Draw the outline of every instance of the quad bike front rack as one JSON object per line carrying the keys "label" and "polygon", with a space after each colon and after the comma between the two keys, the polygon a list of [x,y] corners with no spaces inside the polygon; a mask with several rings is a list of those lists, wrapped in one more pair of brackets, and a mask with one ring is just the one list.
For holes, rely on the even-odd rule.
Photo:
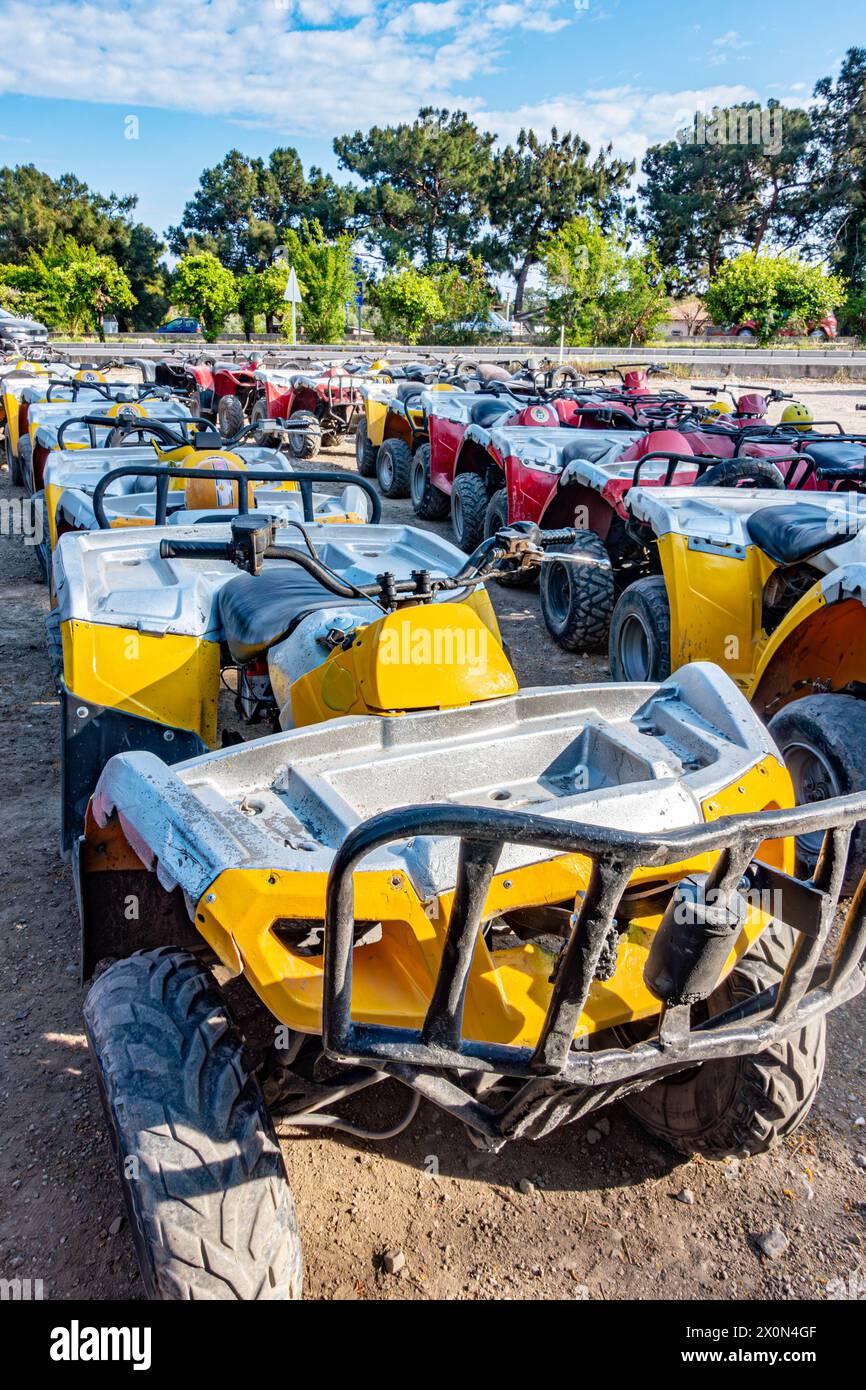
{"label": "quad bike front rack", "polygon": [[[820,963],[838,907],[852,830],[866,815],[866,791],[828,802],[730,817],[662,836],[550,820],[524,813],[456,806],[412,807],[382,813],[351,831],[336,854],[328,880],[324,937],[323,1040],[326,1054],[337,1063],[396,1078],[454,1116],[495,1146],[521,1134],[539,1137],[557,1125],[670,1074],[714,1059],[747,1055],[764,1050],[857,995],[864,988],[863,958],[866,947],[866,878],[853,897],[831,964]],[[534,1049],[476,1041],[462,1036],[464,1000],[487,893],[504,846],[511,844],[585,856],[592,865],[585,893],[576,902],[569,936],[553,973],[549,1007]],[[422,1028],[398,1028],[353,1021],[351,1014],[354,929],[354,871],[370,852],[392,842],[428,835],[460,839],[455,890],[440,966]],[[718,856],[710,874],[683,879],[674,889],[646,964],[645,982],[661,1003],[656,1037],[598,1051],[575,1049],[575,1031],[629,880],[638,866],[664,868],[709,852]],[[691,1006],[708,998],[717,985],[743,922],[741,894],[746,888],[772,894],[773,917],[795,930],[795,942],[782,982],[704,1022],[692,1023]],[[794,878],[755,858],[761,842],[823,831],[823,847],[811,880]],[[476,1099],[472,1082],[485,1073],[521,1082],[502,1107],[496,1109]]]}

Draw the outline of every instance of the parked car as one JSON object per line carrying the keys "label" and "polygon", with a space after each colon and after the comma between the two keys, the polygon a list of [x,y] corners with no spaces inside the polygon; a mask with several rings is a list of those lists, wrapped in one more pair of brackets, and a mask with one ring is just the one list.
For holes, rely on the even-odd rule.
{"label": "parked car", "polygon": [[187,317],[176,317],[157,328],[155,332],[159,334],[196,334],[201,332],[201,324],[193,318]]}
{"label": "parked car", "polygon": [[[834,339],[838,336],[838,323],[835,315],[830,313],[819,321],[808,322],[805,331],[805,336],[816,341],[828,341]],[[758,326],[755,321],[748,319],[727,330],[730,335],[747,340],[755,340],[758,335]],[[792,336],[797,337],[804,336],[795,329],[782,327],[778,331],[778,336]]]}
{"label": "parked car", "polygon": [[48,331],[46,326],[34,320],[16,315],[5,309],[0,309],[0,344],[17,348],[24,345],[46,345],[48,338]]}

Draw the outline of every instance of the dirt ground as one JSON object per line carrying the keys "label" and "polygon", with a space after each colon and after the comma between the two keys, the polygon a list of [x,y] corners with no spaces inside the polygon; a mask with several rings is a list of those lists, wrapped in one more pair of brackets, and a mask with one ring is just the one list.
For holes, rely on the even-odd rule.
{"label": "dirt ground", "polygon": [[[866,1293],[866,1050],[866,997],[830,1017],[827,1073],[817,1103],[798,1134],[769,1155],[743,1162],[685,1161],[652,1141],[619,1105],[536,1143],[515,1143],[494,1156],[477,1151],[457,1124],[426,1104],[402,1136],[379,1145],[334,1134],[288,1132],[282,1146],[303,1229],[307,1297],[397,1299],[816,1299]],[[0,835],[7,848],[0,867],[0,1058],[0,1278],[42,1278],[47,1299],[141,1298],[141,1287],[82,1030],[77,921],[70,871],[58,852],[59,715],[42,630],[48,603],[33,551],[14,536],[0,538],[0,710],[3,766]],[[534,593],[497,590],[496,603],[522,684],[560,683],[608,677],[604,660],[567,656],[547,638]],[[866,386],[797,387],[817,418],[838,418],[851,429],[866,428],[853,404],[866,398]],[[372,1094],[363,1123],[383,1125],[400,1111],[402,1096]],[[758,1239],[778,1226],[789,1243],[777,1259],[761,1254]],[[342,446],[317,461],[353,468],[352,448]],[[385,1273],[382,1255],[399,1249],[406,1258],[401,1274]],[[386,503],[385,518],[412,519],[409,503]],[[0,497],[11,495],[4,469]]]}

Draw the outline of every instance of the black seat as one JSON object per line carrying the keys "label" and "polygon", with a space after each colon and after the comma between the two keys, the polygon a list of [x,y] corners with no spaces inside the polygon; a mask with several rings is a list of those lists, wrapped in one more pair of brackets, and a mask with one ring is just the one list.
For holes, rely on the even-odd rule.
{"label": "black seat", "polygon": [[828,480],[863,479],[866,475],[866,451],[863,444],[852,441],[839,440],[819,443],[807,442],[805,448],[814,460],[820,476]]}
{"label": "black seat", "polygon": [[489,427],[500,417],[514,413],[517,408],[515,401],[494,397],[482,397],[471,403],[470,412],[471,421],[483,428]]}
{"label": "black seat", "polygon": [[832,516],[825,509],[809,505],[783,504],[760,509],[749,518],[746,529],[751,540],[780,565],[794,564],[851,538],[840,516]]}
{"label": "black seat", "polygon": [[218,596],[218,614],[224,637],[234,660],[243,664],[260,658],[269,648],[289,635],[303,618],[315,610],[332,605],[335,601],[334,595],[304,570],[290,561],[276,568],[268,569],[258,576],[240,573],[223,587]]}
{"label": "black seat", "polygon": [[397,399],[404,402],[413,397],[419,397],[421,392],[424,388],[424,384],[416,380],[412,380],[399,383],[397,389]]}

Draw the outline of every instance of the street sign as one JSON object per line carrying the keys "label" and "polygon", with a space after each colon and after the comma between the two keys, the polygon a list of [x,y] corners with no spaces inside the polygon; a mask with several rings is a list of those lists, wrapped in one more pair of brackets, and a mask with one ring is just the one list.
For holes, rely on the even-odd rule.
{"label": "street sign", "polygon": [[291,304],[291,344],[296,345],[296,316],[297,306],[301,301],[301,294],[294,266],[290,268],[286,286],[283,297],[285,301]]}
{"label": "street sign", "polygon": [[301,294],[295,270],[291,266],[283,297],[285,301],[295,305],[301,303]]}

